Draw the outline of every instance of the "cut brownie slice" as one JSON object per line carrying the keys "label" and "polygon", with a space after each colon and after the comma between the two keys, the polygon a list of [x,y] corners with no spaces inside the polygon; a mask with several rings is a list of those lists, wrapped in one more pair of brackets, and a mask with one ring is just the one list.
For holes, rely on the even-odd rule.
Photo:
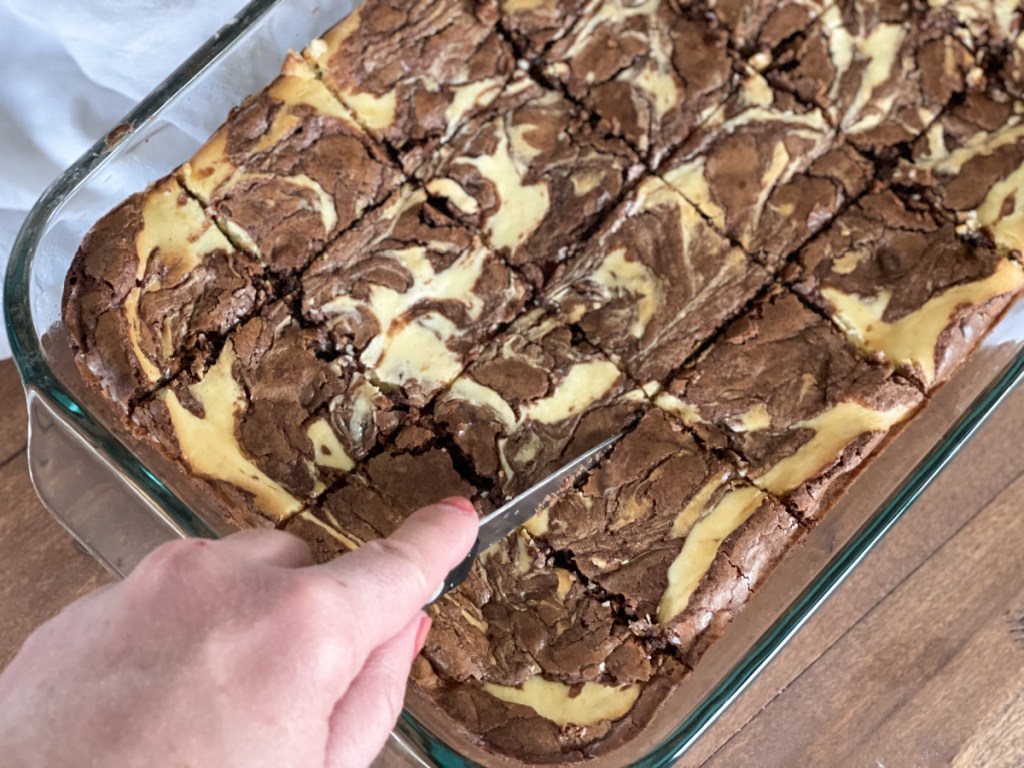
{"label": "cut brownie slice", "polygon": [[693,662],[749,598],[781,556],[798,538],[800,528],[777,501],[736,477],[732,466],[701,448],[688,430],[661,410],[651,410],[588,477],[585,483],[534,521],[533,529],[556,551],[569,551],[578,570],[610,595],[621,597],[638,633],[663,637],[678,647],[683,658]]}
{"label": "cut brownie slice", "polygon": [[493,500],[517,494],[626,426],[646,404],[646,396],[628,381],[610,361],[588,343],[575,337],[571,329],[556,317],[535,309],[520,318],[489,346],[434,403],[433,421],[446,432],[468,459],[476,475],[493,483],[498,495]]}
{"label": "cut brownie slice", "polygon": [[911,141],[924,131],[954,95],[967,90],[968,73],[976,66],[975,57],[961,39],[959,23],[946,14],[926,14],[921,7],[885,0],[865,0],[854,3],[838,3],[826,9],[820,19],[786,45],[765,73],[773,82],[794,92],[804,100],[819,106],[853,145],[882,158],[894,157],[898,143]]}
{"label": "cut brownie slice", "polygon": [[985,93],[970,93],[962,103],[952,106],[913,147],[911,159],[901,161],[894,175],[895,182],[914,186],[939,208],[951,213],[963,226],[962,232],[979,230],[1001,250],[1024,259],[1024,102],[995,90]]}
{"label": "cut brownie slice", "polygon": [[799,257],[803,271],[794,288],[827,313],[857,346],[884,359],[930,389],[945,379],[964,359],[994,320],[1024,286],[1024,272],[1018,264],[1003,257],[986,244],[957,236],[954,224],[935,215],[928,205],[902,201],[889,189],[867,195],[843,214],[829,231],[806,247]]}
{"label": "cut brownie slice", "polygon": [[[819,110],[802,106],[791,95],[773,90],[765,79],[755,73],[744,80],[739,90],[701,126],[660,170],[660,175],[703,213],[722,233],[768,263],[776,263],[792,248],[804,240],[829,217],[843,198],[835,193],[815,201],[815,209],[802,221],[797,216],[798,229],[789,224],[793,238],[777,237],[781,222],[790,222],[798,212],[793,198],[801,193],[804,172],[835,143],[834,132]],[[851,163],[858,176],[863,174]]]}
{"label": "cut brownie slice", "polygon": [[793,294],[777,291],[757,303],[669,385],[668,391],[658,396],[656,403],[676,414],[704,435],[707,442],[731,446],[745,462],[747,476],[763,489],[781,497],[802,519],[813,520],[827,509],[829,487],[863,462],[891,428],[911,414],[923,398],[917,388],[893,375],[889,369],[862,358],[829,322],[807,309]]}
{"label": "cut brownie slice", "polygon": [[521,530],[483,554],[467,582],[430,609],[435,619],[421,658],[414,667],[413,678],[419,691],[436,701],[449,716],[496,751],[542,763],[585,755],[615,739],[621,730],[641,727],[673,683],[681,678],[686,670],[670,656],[652,653],[616,614],[613,605],[594,596],[577,574],[552,562],[549,553]]}
{"label": "cut brownie slice", "polygon": [[117,407],[123,408],[207,354],[215,341],[253,311],[265,295],[261,266],[246,254],[238,252],[173,178],[166,178],[128,199],[100,220],[83,241],[67,274],[63,304],[63,318],[76,348],[78,364],[89,378],[95,379]]}
{"label": "cut brownie slice", "polygon": [[657,164],[667,151],[682,141],[728,94],[732,71],[726,45],[726,35],[701,14],[681,12],[668,0],[646,0],[642,2],[612,0],[589,3],[570,32],[543,54],[543,71],[551,80],[561,83],[572,98],[580,101],[601,118],[607,128],[626,139],[653,164]]}
{"label": "cut brownie slice", "polygon": [[338,486],[292,519],[286,527],[287,531],[300,537],[309,544],[317,562],[324,562],[355,549],[363,544],[392,534],[408,516],[418,509],[446,498],[458,496],[474,500],[478,507],[484,506],[476,496],[475,489],[456,471],[449,454],[443,449],[429,444],[430,433],[414,424],[406,424],[383,451],[366,460]]}
{"label": "cut brownie slice", "polygon": [[286,520],[339,476],[346,473],[398,425],[416,416],[397,408],[353,366],[321,360],[316,353],[327,344],[322,331],[302,328],[281,301],[275,303],[237,329],[228,339],[214,364],[194,378],[184,376],[135,409],[134,418],[165,453],[186,466],[191,473],[207,479],[226,500],[243,523],[260,515],[276,523]]}
{"label": "cut brownie slice", "polygon": [[401,184],[401,173],[389,160],[383,148],[368,136],[299,56],[289,55],[281,75],[265,90],[246,101],[180,171],[182,183],[212,211],[236,243],[258,255],[275,273],[299,270],[335,236],[350,226],[368,207],[378,203]]}
{"label": "cut brownie slice", "polygon": [[354,12],[307,48],[305,56],[319,69],[325,82],[355,114],[365,127],[396,150],[404,167],[411,172],[442,140],[449,138],[468,116],[493,101],[515,69],[514,54],[497,32],[497,10],[493,2],[473,0],[433,0],[402,5],[386,0],[365,0]]}
{"label": "cut brownie slice", "polygon": [[626,182],[639,175],[640,167],[634,154],[623,141],[602,135],[589,124],[579,108],[559,93],[545,90],[524,75],[518,76],[486,112],[471,120],[418,172],[431,195],[444,200],[449,211],[479,232],[511,265],[532,267],[539,283],[594,224],[600,214],[618,199]]}
{"label": "cut brownie slice", "polygon": [[425,191],[404,187],[331,245],[329,249],[309,267],[303,278],[303,314],[311,321],[325,324],[337,353],[358,357],[370,377],[383,387],[398,390],[413,405],[423,405],[460,373],[469,358],[501,324],[512,320],[526,302],[526,283],[466,229],[429,204]]}
{"label": "cut brownie slice", "polygon": [[577,257],[562,265],[546,290],[545,300],[570,322],[579,325],[587,339],[610,356],[642,386],[662,381],[727,320],[739,311],[769,279],[768,273],[714,230],[678,192],[655,176],[644,180],[606,221]]}

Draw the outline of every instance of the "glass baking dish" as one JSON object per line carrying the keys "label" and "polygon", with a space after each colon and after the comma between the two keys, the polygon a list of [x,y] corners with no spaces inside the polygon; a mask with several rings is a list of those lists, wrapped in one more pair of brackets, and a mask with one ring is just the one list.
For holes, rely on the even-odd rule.
{"label": "glass baking dish", "polygon": [[[338,3],[328,12],[315,0],[254,0],[49,188],[28,217],[16,241],[6,277],[4,312],[13,352],[25,386],[30,418],[29,469],[42,502],[76,539],[113,573],[123,576],[156,545],[178,536],[218,536],[231,530],[219,512],[176,467],[128,437],[110,408],[82,386],[59,313],[64,277],[80,239],[100,216],[129,195],[178,166],[223,121],[229,108],[273,79],[288,48],[299,49],[350,10],[355,3]],[[965,366],[933,396],[920,415],[890,438],[882,455],[859,474],[833,511],[781,565],[695,669],[662,706],[640,738],[589,763],[595,766],[664,766],[675,762],[771,659],[908,508],[1024,374],[1024,302],[1010,308]],[[456,732],[438,711],[413,692],[381,762],[386,765],[452,766],[513,764],[506,758],[494,758]]]}

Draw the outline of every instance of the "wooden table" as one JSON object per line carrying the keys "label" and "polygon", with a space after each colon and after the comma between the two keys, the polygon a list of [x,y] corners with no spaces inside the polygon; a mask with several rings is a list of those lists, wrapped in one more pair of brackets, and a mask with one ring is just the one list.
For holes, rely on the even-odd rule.
{"label": "wooden table", "polygon": [[[1012,395],[980,433],[821,610],[687,756],[683,764],[711,766],[868,766],[875,768],[910,766],[1018,766],[1024,763],[1024,449],[1024,391]],[[9,659],[32,629],[69,602],[109,580],[109,576],[65,534],[38,503],[27,474],[25,415],[15,368],[8,362],[0,364],[0,400],[10,409],[0,420],[0,559],[0,666]]]}

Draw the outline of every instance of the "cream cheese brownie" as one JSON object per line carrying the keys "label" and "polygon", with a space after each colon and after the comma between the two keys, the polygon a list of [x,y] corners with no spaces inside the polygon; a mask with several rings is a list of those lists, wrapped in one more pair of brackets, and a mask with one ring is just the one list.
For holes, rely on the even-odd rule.
{"label": "cream cheese brownie", "polygon": [[661,638],[675,646],[683,658],[693,662],[748,599],[780,557],[799,538],[799,526],[777,501],[738,477],[732,466],[701,448],[687,429],[657,408],[649,412],[588,476],[584,484],[526,526],[556,551],[571,551],[576,569],[615,600],[621,599],[635,633]]}
{"label": "cream cheese brownie", "polygon": [[656,177],[649,177],[614,211],[577,257],[562,265],[544,292],[544,301],[582,330],[585,338],[612,358],[641,386],[660,382],[732,315],[736,314],[768,281],[768,273],[749,258],[740,248],[732,245],[706,222],[700,213],[674,189]]}
{"label": "cream cheese brownie", "polygon": [[[745,78],[737,92],[692,135],[659,170],[661,177],[674,187],[722,233],[767,263],[776,263],[815,231],[843,201],[843,195],[834,194],[813,199],[817,208],[801,219],[792,200],[801,195],[804,172],[835,144],[834,133],[820,110],[803,106],[787,93],[773,90],[763,76],[752,74]],[[779,237],[779,230],[792,230],[793,237]]]}
{"label": "cream cheese brownie", "polygon": [[450,436],[477,476],[493,484],[492,500],[497,503],[522,491],[632,422],[647,403],[646,395],[629,382],[617,367],[556,317],[536,308],[519,318],[478,357],[433,404],[433,420],[438,430]]}
{"label": "cream cheese brownie", "polygon": [[317,68],[325,82],[368,130],[394,148],[406,170],[411,171],[442,141],[448,139],[466,118],[495,99],[515,68],[514,54],[496,31],[497,10],[493,2],[474,0],[432,0],[414,3],[399,3],[392,0],[366,0],[349,16],[310,45],[304,54]]}
{"label": "cream cheese brownie", "polygon": [[426,404],[435,394],[457,377],[468,360],[500,325],[513,319],[525,303],[528,293],[525,283],[474,235],[428,203],[426,192],[407,186],[395,193],[385,204],[369,213],[310,266],[302,278],[302,313],[308,321],[326,326],[335,352],[357,358],[372,379],[418,406]]}
{"label": "cream cheese brownie", "polygon": [[804,307],[794,294],[776,290],[727,328],[722,337],[671,382],[655,402],[693,426],[710,443],[730,446],[744,462],[746,475],[760,488],[779,497],[803,520],[815,520],[827,506],[829,487],[860,465],[893,427],[911,414],[922,400],[921,392],[886,368],[862,358],[827,321]]}
{"label": "cream cheese brownie", "polygon": [[682,11],[668,0],[646,0],[637,3],[626,0],[592,0],[584,9],[573,29],[541,56],[543,73],[602,119],[602,125],[625,139],[653,164],[657,164],[667,151],[682,141],[727,95],[731,81],[731,66],[724,34],[699,13]]}
{"label": "cream cheese brownie", "polygon": [[276,301],[229,336],[216,360],[197,376],[180,378],[135,409],[134,419],[164,451],[194,474],[207,480],[247,522],[261,515],[272,522],[283,522],[320,494],[334,480],[347,473],[399,425],[416,415],[395,407],[362,373],[344,361],[326,362],[316,354],[327,345],[323,330],[304,328],[289,314],[288,304]]}
{"label": "cream cheese brownie", "polygon": [[413,511],[448,497],[460,496],[470,498],[480,507],[481,503],[473,488],[454,467],[450,456],[445,450],[429,444],[432,434],[411,423],[401,428],[395,441],[384,451],[362,462],[358,469],[289,521],[285,529],[310,544],[315,560],[323,562],[353,550],[364,543],[392,534]]}
{"label": "cream cheese brownie", "polygon": [[195,363],[201,363],[220,337],[256,309],[266,293],[261,266],[246,253],[238,252],[173,178],[168,177],[133,196],[102,218],[84,239],[67,274],[62,315],[76,352],[79,365],[118,409],[126,410],[131,402]]}
{"label": "cream cheese brownie", "polygon": [[882,358],[929,389],[942,382],[959,365],[999,314],[1024,286],[1024,269],[979,240],[959,237],[954,224],[937,216],[927,204],[904,201],[890,190],[882,190],[866,196],[844,213],[830,230],[800,253],[801,275],[794,288],[830,316],[853,343],[868,353]]}
{"label": "cream cheese brownie", "polygon": [[993,242],[998,249],[1019,259],[1024,258],[1024,102],[992,88],[988,93],[969,93],[962,103],[952,105],[913,146],[910,159],[901,160],[894,173],[894,180],[920,192],[941,210],[946,211],[962,225],[962,231],[979,233]]}
{"label": "cream cheese brownie", "polygon": [[533,541],[525,531],[516,532],[483,555],[467,583],[431,608],[435,626],[425,645],[423,659],[414,667],[413,678],[420,690],[440,705],[455,722],[492,749],[529,762],[557,762],[580,759],[610,747],[643,726],[663,697],[684,674],[684,667],[669,655],[655,654],[617,618],[613,604],[596,597],[576,573],[554,563],[550,553]]}
{"label": "cream cheese brownie", "polygon": [[626,183],[639,175],[640,167],[633,152],[620,140],[604,135],[590,124],[580,109],[559,93],[545,90],[525,75],[518,75],[486,112],[472,119],[418,171],[430,195],[445,202],[447,210],[478,232],[508,263],[532,272],[539,283],[621,195]]}
{"label": "cream cheese brownie", "polygon": [[830,6],[815,23],[784,47],[766,73],[773,83],[796,93],[803,101],[816,104],[855,147],[883,158],[893,158],[898,144],[913,140],[929,126],[954,95],[966,91],[969,74],[979,63],[960,37],[960,26],[946,14],[927,14],[918,2],[901,3],[890,0],[860,0]]}
{"label": "cream cheese brownie", "polygon": [[288,272],[300,269],[340,232],[348,228],[367,208],[380,202],[403,181],[382,148],[361,129],[347,109],[336,100],[300,57],[290,54],[280,75],[271,85],[236,109],[212,138],[180,170],[180,181],[210,210],[237,245],[256,255],[272,272]]}

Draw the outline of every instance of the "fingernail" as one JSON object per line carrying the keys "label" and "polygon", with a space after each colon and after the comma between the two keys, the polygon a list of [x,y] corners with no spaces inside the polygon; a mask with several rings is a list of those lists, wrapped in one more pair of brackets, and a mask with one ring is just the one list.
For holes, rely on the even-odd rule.
{"label": "fingernail", "polygon": [[438,504],[454,508],[474,518],[478,517],[477,513],[472,503],[467,499],[463,497],[449,497],[438,502]]}
{"label": "fingernail", "polygon": [[432,620],[429,615],[425,615],[421,618],[417,633],[412,656],[414,660],[422,649],[432,624]]}

